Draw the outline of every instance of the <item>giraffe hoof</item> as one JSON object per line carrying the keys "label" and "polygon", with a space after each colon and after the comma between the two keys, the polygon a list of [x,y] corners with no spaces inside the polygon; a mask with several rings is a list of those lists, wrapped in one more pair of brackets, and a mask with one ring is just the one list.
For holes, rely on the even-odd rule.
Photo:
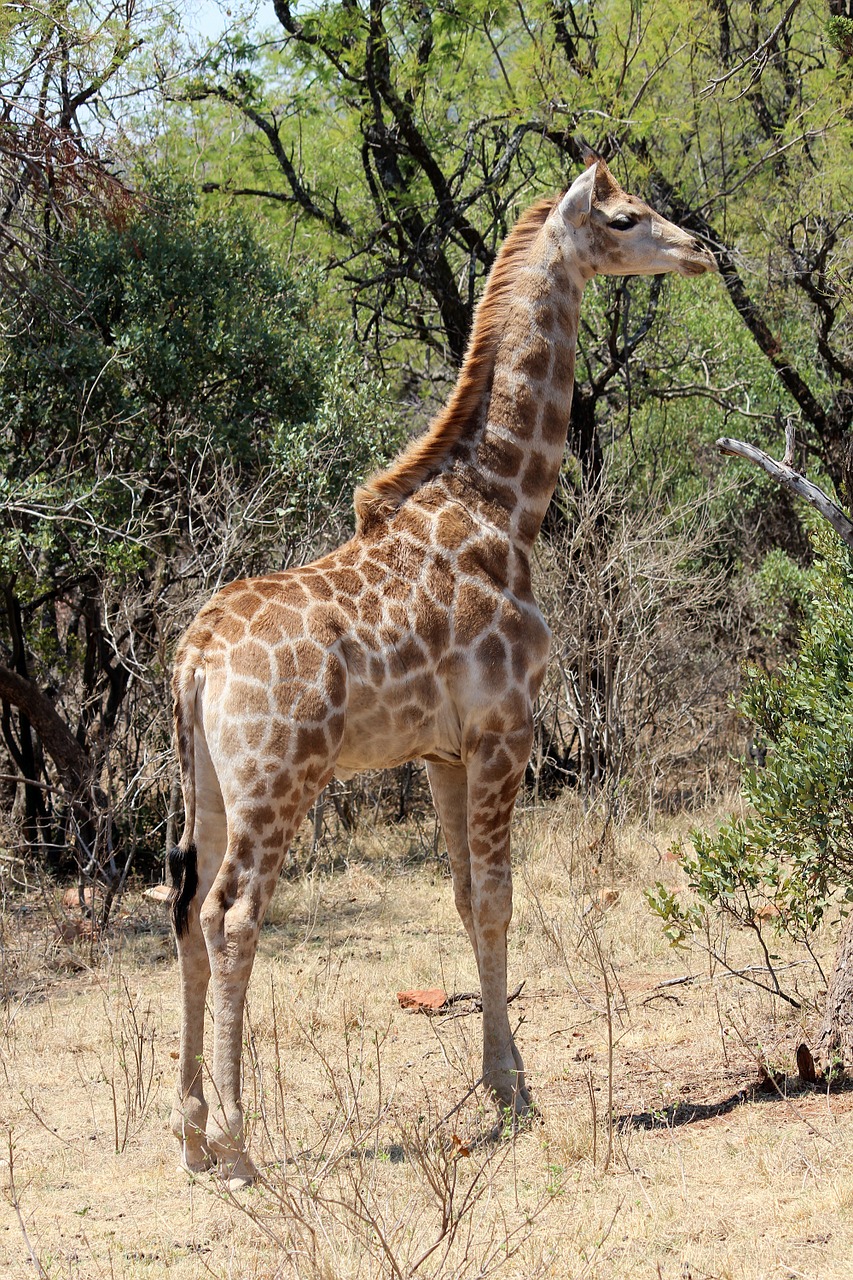
{"label": "giraffe hoof", "polygon": [[184,1146],[179,1166],[180,1170],[192,1176],[209,1172],[216,1162],[215,1158],[206,1146],[195,1148],[191,1151]]}
{"label": "giraffe hoof", "polygon": [[258,1181],[259,1177],[258,1171],[251,1160],[245,1159],[229,1167],[220,1167],[218,1172],[220,1177],[231,1194],[236,1194],[243,1191],[252,1186]]}
{"label": "giraffe hoof", "polygon": [[513,1099],[513,1110],[518,1118],[523,1118],[535,1112],[536,1108],[530,1091],[524,1085],[515,1095]]}
{"label": "giraffe hoof", "polygon": [[253,1186],[257,1180],[257,1175],[252,1176],[244,1175],[235,1175],[224,1179],[226,1185],[230,1194],[237,1194]]}
{"label": "giraffe hoof", "polygon": [[526,1115],[533,1106],[532,1096],[524,1077],[523,1069],[517,1069],[502,1071],[490,1080],[486,1080],[487,1087],[495,1103],[502,1114],[506,1113],[521,1117]]}
{"label": "giraffe hoof", "polygon": [[220,1156],[217,1169],[218,1175],[231,1194],[242,1191],[256,1183],[259,1179],[259,1171],[247,1155],[243,1154],[234,1159],[224,1159]]}
{"label": "giraffe hoof", "polygon": [[497,1142],[511,1138],[530,1127],[533,1122],[540,1119],[539,1111],[531,1100],[523,1107],[518,1104],[511,1106],[499,1103],[498,1110],[498,1119],[487,1135],[490,1141]]}
{"label": "giraffe hoof", "polygon": [[519,1126],[527,1124],[535,1120],[541,1120],[541,1114],[533,1098],[528,1094],[523,1103],[519,1101],[514,1110],[513,1118],[516,1125]]}
{"label": "giraffe hoof", "polygon": [[515,1134],[530,1121],[538,1117],[538,1113],[530,1091],[520,1070],[508,1088],[505,1080],[501,1080],[497,1086],[492,1085],[492,1095],[497,1107],[498,1119],[494,1129],[489,1132],[494,1141]]}

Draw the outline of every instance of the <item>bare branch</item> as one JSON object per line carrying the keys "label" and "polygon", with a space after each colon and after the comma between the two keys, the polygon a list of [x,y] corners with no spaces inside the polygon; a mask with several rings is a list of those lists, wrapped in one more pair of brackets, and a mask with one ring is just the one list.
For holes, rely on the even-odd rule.
{"label": "bare branch", "polygon": [[792,0],[781,20],[765,40],[723,76],[709,79],[708,83],[702,92],[702,96],[709,96],[749,65],[754,64],[749,84],[737,97],[742,97],[760,76],[780,35],[798,7],[801,0]]}
{"label": "bare branch", "polygon": [[785,458],[781,463],[776,461],[758,447],[726,437],[717,439],[717,445],[722,453],[743,458],[761,467],[773,478],[813,506],[832,526],[847,545],[853,547],[853,524],[841,508],[818,486],[808,480],[788,464],[787,460],[792,451],[792,440],[788,437]]}

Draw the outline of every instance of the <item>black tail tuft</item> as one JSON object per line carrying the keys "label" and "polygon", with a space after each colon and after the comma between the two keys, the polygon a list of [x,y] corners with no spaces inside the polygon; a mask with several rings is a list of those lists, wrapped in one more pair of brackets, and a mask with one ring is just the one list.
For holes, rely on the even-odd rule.
{"label": "black tail tuft", "polygon": [[191,844],[186,851],[177,846],[168,853],[168,864],[172,887],[170,906],[175,935],[180,938],[187,932],[189,909],[198,887],[197,851],[195,845]]}

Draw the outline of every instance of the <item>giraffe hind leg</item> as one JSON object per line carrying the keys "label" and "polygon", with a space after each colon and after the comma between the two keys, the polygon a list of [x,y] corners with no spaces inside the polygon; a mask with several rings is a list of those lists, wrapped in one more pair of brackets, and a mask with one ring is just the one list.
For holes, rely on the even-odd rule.
{"label": "giraffe hind leg", "polygon": [[208,1107],[203,1088],[205,1003],[210,976],[210,962],[200,922],[201,909],[220,867],[226,848],[227,833],[224,806],[203,733],[197,731],[195,745],[197,796],[195,823],[190,843],[183,842],[169,859],[173,888],[172,914],[178,958],[181,996],[181,1022],[178,1077],[170,1127],[181,1146],[181,1167],[191,1173],[202,1172],[214,1163],[206,1139]]}
{"label": "giraffe hind leg", "polygon": [[[195,1049],[197,1036],[192,1034],[191,1025],[197,1018],[193,988],[202,980],[206,965],[206,956],[201,956],[197,938],[193,936],[197,928],[197,918],[191,922],[190,913],[198,888],[198,853],[193,841],[185,848],[176,847],[168,853],[168,864],[172,887],[170,909],[181,971],[182,1003],[182,1042],[188,1033]],[[205,1139],[207,1109],[202,1088],[200,1060],[194,1067],[190,1061],[192,1050],[188,1048],[186,1054],[181,1054],[182,1061],[171,1125],[173,1132],[182,1146],[181,1167],[189,1173],[203,1172],[213,1164]]]}
{"label": "giraffe hind leg", "polygon": [[332,767],[304,769],[297,783],[299,795],[276,813],[263,804],[259,808],[270,813],[267,821],[261,820],[251,804],[237,804],[229,815],[227,854],[201,910],[201,925],[210,961],[214,1022],[214,1045],[212,1067],[212,1105],[207,1119],[206,1144],[217,1163],[219,1173],[233,1191],[253,1182],[259,1176],[247,1149],[241,1093],[241,1063],[245,999],[255,957],[260,930],[287,851],[304,816],[331,775]]}
{"label": "giraffe hind leg", "polygon": [[205,1137],[208,1113],[203,1084],[204,1059],[203,1054],[205,1000],[210,974],[207,952],[199,921],[198,892],[187,903],[184,928],[175,934],[178,954],[182,1006],[178,1077],[175,1100],[171,1117],[171,1129],[181,1145],[181,1165],[187,1172],[197,1173],[209,1168],[212,1162]]}

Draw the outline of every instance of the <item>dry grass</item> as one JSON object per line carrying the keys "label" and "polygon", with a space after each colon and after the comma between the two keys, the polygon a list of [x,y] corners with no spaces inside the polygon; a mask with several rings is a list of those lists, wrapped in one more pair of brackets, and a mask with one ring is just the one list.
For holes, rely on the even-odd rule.
{"label": "dry grass", "polygon": [[[312,1278],[539,1276],[593,1280],[847,1278],[853,1249],[853,1094],[766,1095],[714,1109],[757,1079],[759,1059],[790,1068],[797,1041],[815,1031],[818,983],[808,966],[785,969],[784,982],[804,1003],[800,1013],[731,978],[701,955],[671,952],[645,907],[641,889],[658,877],[677,882],[680,872],[664,855],[677,830],[622,829],[602,841],[595,823],[559,807],[518,814],[516,912],[512,935],[511,982],[526,981],[513,1010],[541,1118],[515,1137],[496,1144],[481,1140],[494,1117],[476,1090],[458,1107],[479,1076],[479,1017],[427,1018],[398,1010],[397,989],[441,984],[450,992],[475,988],[475,973],[442,867],[399,831],[361,838],[344,870],[281,885],[265,928],[250,995],[246,1102],[266,1183],[232,1200],[212,1177],[187,1182],[167,1127],[178,1034],[175,974],[164,920],[141,898],[112,954],[93,966],[81,944],[57,946],[46,913],[30,900],[9,902],[2,923],[0,983],[7,999],[0,1027],[2,1182],[0,1273],[3,1277]],[[725,940],[730,965],[759,963],[739,935]]]}

